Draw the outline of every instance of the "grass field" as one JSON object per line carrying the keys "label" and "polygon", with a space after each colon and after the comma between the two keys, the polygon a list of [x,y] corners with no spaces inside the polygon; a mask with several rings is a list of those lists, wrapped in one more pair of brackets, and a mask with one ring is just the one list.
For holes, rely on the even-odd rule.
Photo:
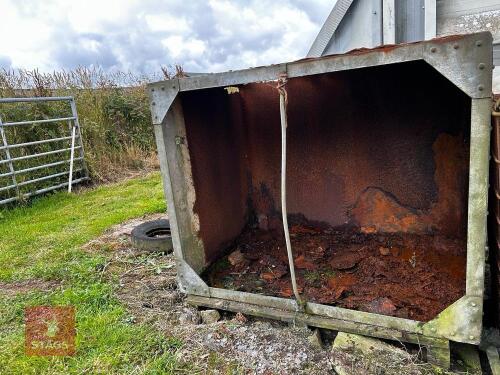
{"label": "grass field", "polygon": [[[29,206],[0,212],[0,282],[4,285],[15,285],[25,281],[57,283],[57,287],[48,293],[29,289],[21,293],[0,294],[0,374],[113,374],[117,373],[136,374],[161,374],[174,372],[178,364],[174,353],[181,343],[174,338],[166,338],[146,326],[131,323],[126,310],[113,296],[113,285],[102,280],[99,272],[105,261],[103,255],[94,255],[81,249],[83,245],[113,225],[147,213],[161,212],[165,210],[162,188],[159,173],[148,176],[73,194],[60,193],[37,200]],[[77,354],[73,357],[29,357],[24,354],[24,307],[38,305],[71,305],[76,307],[77,321]]]}

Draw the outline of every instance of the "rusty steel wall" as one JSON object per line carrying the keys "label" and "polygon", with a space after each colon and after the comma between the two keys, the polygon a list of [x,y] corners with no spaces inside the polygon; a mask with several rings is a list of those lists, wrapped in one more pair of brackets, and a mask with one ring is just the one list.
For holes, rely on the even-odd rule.
{"label": "rusty steel wall", "polygon": [[193,110],[185,111],[186,133],[189,145],[193,177],[196,193],[196,199],[194,210],[200,216],[200,231],[199,235],[203,240],[208,262],[215,259],[213,255],[240,233],[247,221],[247,206],[248,184],[246,180],[245,153],[246,155],[245,138],[240,101],[238,96],[234,95],[229,96],[223,88],[208,90],[202,90],[183,93],[181,97],[183,106]]}
{"label": "rusty steel wall", "polygon": [[[470,99],[425,62],[419,61],[297,78],[288,81],[288,162],[287,177],[289,214],[302,214],[308,219],[336,226],[348,223],[362,227],[374,226],[381,231],[437,232],[460,238],[466,236]],[[182,104],[193,110],[184,112],[196,195],[195,210],[200,219],[200,236],[204,243],[207,262],[214,261],[250,220],[264,216],[270,229],[280,229],[279,213],[280,132],[278,93],[271,83],[257,83],[239,86],[239,92],[230,95],[221,88],[181,92]]]}

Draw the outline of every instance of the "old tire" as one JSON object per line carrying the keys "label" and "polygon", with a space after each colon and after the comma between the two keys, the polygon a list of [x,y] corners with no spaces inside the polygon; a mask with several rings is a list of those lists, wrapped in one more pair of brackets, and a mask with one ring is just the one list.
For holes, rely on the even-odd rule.
{"label": "old tire", "polygon": [[134,228],[131,233],[131,240],[135,248],[143,250],[168,253],[172,251],[173,247],[171,234],[169,221],[164,219],[159,220],[155,220],[143,223]]}

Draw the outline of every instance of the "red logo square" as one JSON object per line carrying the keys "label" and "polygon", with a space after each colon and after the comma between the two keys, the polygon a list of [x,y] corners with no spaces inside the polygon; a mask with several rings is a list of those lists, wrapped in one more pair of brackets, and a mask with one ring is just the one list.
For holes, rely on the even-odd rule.
{"label": "red logo square", "polygon": [[75,338],[76,334],[75,323],[75,308],[71,306],[60,306],[58,307],[46,306],[25,307],[25,350],[27,355],[32,356],[71,356],[75,354]]}

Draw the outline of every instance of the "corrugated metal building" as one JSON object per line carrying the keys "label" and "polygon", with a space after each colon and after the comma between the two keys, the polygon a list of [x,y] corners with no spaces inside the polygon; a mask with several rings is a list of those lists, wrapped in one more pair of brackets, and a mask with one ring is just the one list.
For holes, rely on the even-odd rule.
{"label": "corrugated metal building", "polygon": [[491,31],[494,41],[494,64],[498,67],[494,70],[493,87],[493,92],[500,93],[500,35],[500,0],[338,0],[309,51],[308,57],[314,57],[331,54],[343,53],[356,48],[367,47],[374,47],[378,45],[411,42],[442,36],[483,31]]}

